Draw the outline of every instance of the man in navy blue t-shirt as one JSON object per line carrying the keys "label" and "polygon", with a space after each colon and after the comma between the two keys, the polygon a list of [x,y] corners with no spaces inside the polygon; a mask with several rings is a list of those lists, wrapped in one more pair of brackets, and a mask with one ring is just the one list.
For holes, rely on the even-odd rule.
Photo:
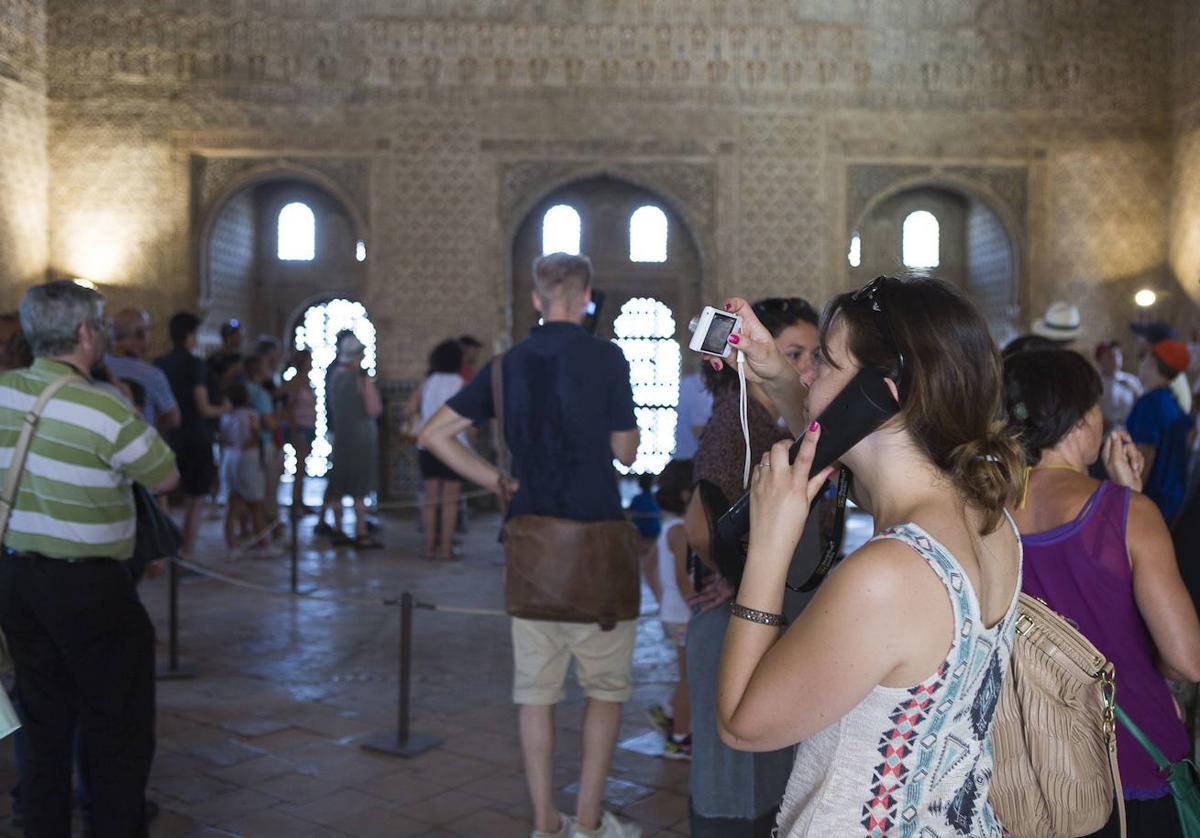
{"label": "man in navy blue t-shirt", "polygon": [[[420,435],[419,444],[468,479],[511,498],[508,515],[540,515],[588,522],[624,519],[612,458],[630,466],[635,459],[638,442],[628,364],[617,345],[591,336],[580,325],[591,296],[591,263],[586,257],[557,253],[540,257],[533,265],[533,302],[545,322],[502,357],[505,438],[513,458],[512,478],[456,439],[460,433],[495,416],[490,363],[478,371],[474,379],[431,418]],[[635,838],[641,830],[600,809],[603,791],[619,726],[621,704],[631,696],[631,662],[636,620],[621,621],[609,632],[596,625],[511,618],[514,658],[514,700],[520,707],[520,735],[534,811],[536,835],[578,835]],[[575,819],[559,814],[553,800],[554,705],[562,700],[566,667],[573,656],[578,680],[588,699],[583,735],[585,744]]]}
{"label": "man in navy blue t-shirt", "polygon": [[1189,436],[1195,425],[1194,419],[1182,409],[1170,388],[1171,380],[1189,366],[1190,358],[1186,345],[1179,340],[1163,340],[1153,345],[1142,361],[1139,373],[1146,391],[1135,403],[1126,421],[1127,430],[1145,458],[1143,473],[1144,493],[1157,504],[1169,526],[1178,513],[1184,499],[1189,448]]}

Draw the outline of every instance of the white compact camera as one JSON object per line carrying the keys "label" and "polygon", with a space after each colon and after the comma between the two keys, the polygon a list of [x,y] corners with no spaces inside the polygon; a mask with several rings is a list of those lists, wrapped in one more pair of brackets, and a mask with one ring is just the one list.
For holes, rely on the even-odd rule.
{"label": "white compact camera", "polygon": [[689,349],[724,358],[730,354],[731,348],[727,338],[741,327],[741,317],[707,305],[690,326],[692,333]]}

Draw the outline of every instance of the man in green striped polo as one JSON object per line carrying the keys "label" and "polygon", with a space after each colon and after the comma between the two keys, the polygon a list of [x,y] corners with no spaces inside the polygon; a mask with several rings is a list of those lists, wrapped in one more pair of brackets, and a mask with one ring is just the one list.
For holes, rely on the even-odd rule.
{"label": "man in green striped polo", "polygon": [[129,404],[93,384],[87,373],[102,356],[107,342],[102,295],[67,280],[31,287],[20,302],[20,323],[36,357],[32,367],[0,374],[0,486],[5,479],[23,419],[43,389],[62,376],[75,377],[48,401],[30,447],[0,557],[0,621],[15,665],[17,696],[29,748],[20,783],[27,834],[70,835],[72,742],[77,725],[83,735],[92,835],[146,836],[145,791],[154,750],[154,632],[125,563],[132,555],[136,523],[131,484],[138,481],[156,492],[170,490],[178,480],[171,449]]}

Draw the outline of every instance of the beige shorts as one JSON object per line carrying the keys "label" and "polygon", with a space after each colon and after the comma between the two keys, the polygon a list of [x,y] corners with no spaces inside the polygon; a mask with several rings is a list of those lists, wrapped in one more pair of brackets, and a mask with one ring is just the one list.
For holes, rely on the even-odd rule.
{"label": "beige shorts", "polygon": [[512,618],[512,635],[514,658],[514,676],[513,699],[516,704],[546,705],[559,703],[565,696],[563,687],[569,662],[575,658],[577,679],[587,697],[612,702],[625,702],[631,697],[631,662],[636,632],[636,620],[620,621],[612,631],[603,631],[595,624],[538,621]]}

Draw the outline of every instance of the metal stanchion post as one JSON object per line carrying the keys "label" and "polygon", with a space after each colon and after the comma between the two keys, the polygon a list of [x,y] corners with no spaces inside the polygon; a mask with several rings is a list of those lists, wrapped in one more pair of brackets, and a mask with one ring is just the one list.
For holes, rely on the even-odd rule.
{"label": "metal stanchion post", "polygon": [[291,563],[290,572],[290,584],[292,593],[298,593],[298,516],[295,509],[290,509],[290,533],[291,537],[290,552],[290,559]]}
{"label": "metal stanchion post", "polygon": [[195,668],[180,665],[178,651],[178,607],[179,573],[178,567],[173,558],[168,560],[167,568],[168,580],[168,662],[166,667],[159,665],[156,677],[160,680],[183,680],[195,678]]}
{"label": "metal stanchion post", "polygon": [[303,589],[299,588],[299,517],[296,513],[296,509],[293,505],[290,509],[290,535],[291,539],[289,548],[290,556],[290,591],[294,594],[309,594],[316,588],[308,587]]}
{"label": "metal stanchion post", "polygon": [[410,719],[412,631],[412,616],[414,601],[412,594],[406,591],[400,598],[400,644],[398,723],[397,730],[373,736],[362,744],[363,749],[404,757],[412,757],[441,744],[441,740],[435,737],[411,733],[409,729]]}

